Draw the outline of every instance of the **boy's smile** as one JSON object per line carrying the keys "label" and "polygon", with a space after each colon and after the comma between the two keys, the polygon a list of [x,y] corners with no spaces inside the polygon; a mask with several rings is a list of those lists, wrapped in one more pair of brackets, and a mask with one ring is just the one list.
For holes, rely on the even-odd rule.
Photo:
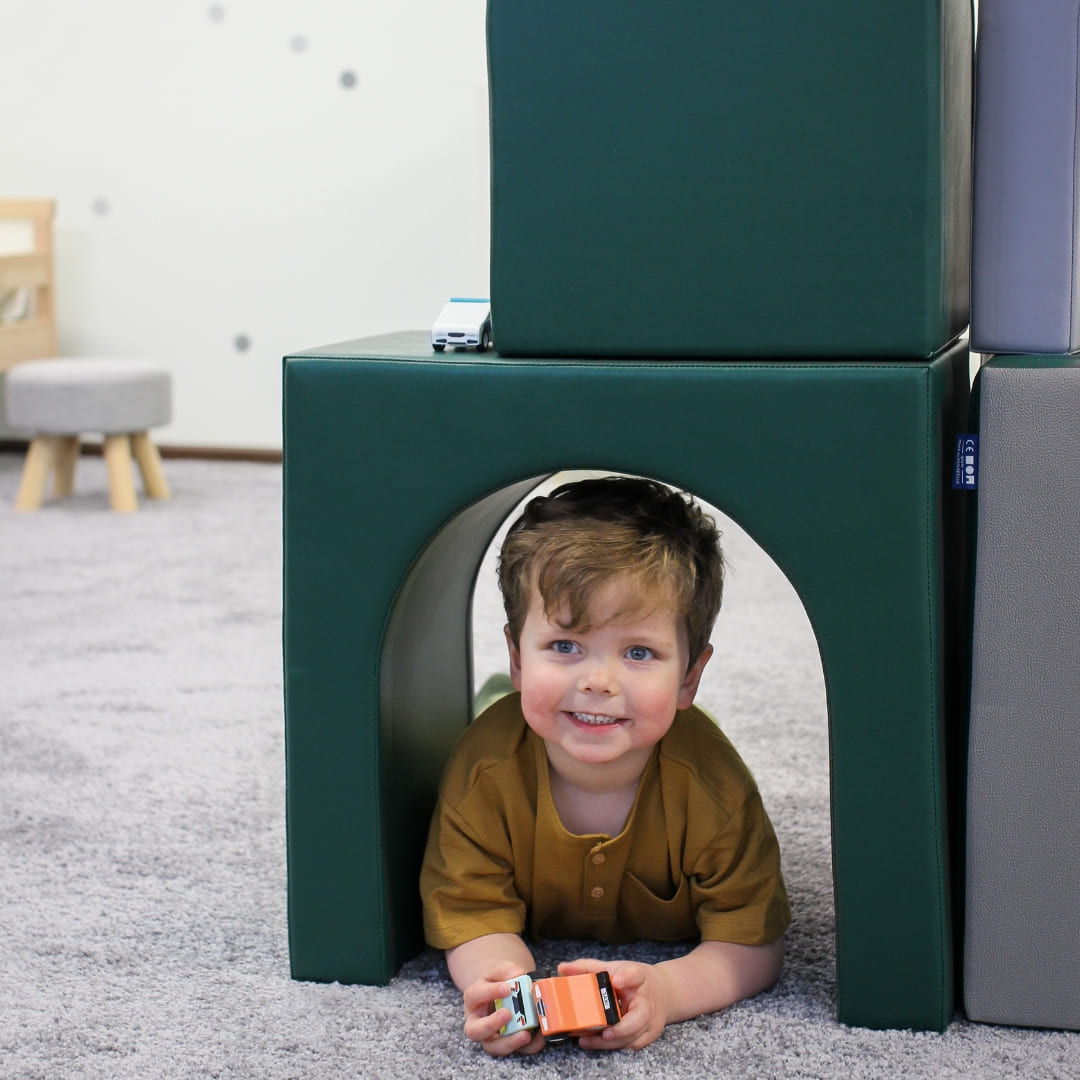
{"label": "boy's smile", "polygon": [[599,766],[622,781],[639,776],[655,744],[668,732],[677,710],[691,706],[710,648],[690,668],[687,635],[682,621],[660,595],[657,603],[645,602],[630,578],[618,577],[597,591],[589,610],[589,626],[583,629],[567,629],[565,610],[546,615],[540,593],[534,589],[516,648],[508,638],[513,684],[522,693],[522,710],[527,723],[545,742],[552,767],[563,779],[581,778],[581,766]]}
{"label": "boy's smile", "polygon": [[592,726],[598,726],[620,722],[618,718],[604,715],[575,712],[570,715],[577,721]]}

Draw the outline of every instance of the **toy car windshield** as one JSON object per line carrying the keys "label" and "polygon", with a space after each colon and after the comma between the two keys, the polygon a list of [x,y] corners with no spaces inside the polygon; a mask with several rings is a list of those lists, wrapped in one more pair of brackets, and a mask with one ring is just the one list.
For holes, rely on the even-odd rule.
{"label": "toy car windshield", "polygon": [[448,348],[474,348],[480,352],[486,351],[492,340],[490,305],[489,300],[476,298],[451,298],[443,308],[431,331],[431,345],[438,353]]}

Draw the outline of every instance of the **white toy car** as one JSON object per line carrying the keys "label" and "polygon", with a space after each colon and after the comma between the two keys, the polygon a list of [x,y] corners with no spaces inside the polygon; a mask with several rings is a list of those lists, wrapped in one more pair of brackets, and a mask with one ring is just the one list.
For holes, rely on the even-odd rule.
{"label": "white toy car", "polygon": [[490,300],[486,299],[460,298],[451,298],[443,308],[431,331],[431,345],[435,351],[441,352],[447,347],[473,347],[481,352],[486,351],[491,343],[492,332],[491,327]]}

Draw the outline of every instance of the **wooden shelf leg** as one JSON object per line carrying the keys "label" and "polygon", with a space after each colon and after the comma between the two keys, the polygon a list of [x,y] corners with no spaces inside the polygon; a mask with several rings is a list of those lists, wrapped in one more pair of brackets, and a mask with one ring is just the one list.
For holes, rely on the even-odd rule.
{"label": "wooden shelf leg", "polygon": [[151,498],[168,499],[172,496],[162,468],[160,455],[155,445],[147,432],[138,432],[131,435],[132,451],[139,468],[146,494]]}
{"label": "wooden shelf leg", "polygon": [[130,440],[128,435],[106,435],[104,442],[104,453],[107,467],[111,505],[113,510],[119,512],[134,512],[137,508],[137,504],[132,466]]}
{"label": "wooden shelf leg", "polygon": [[72,494],[74,487],[74,480],[80,445],[80,439],[78,435],[60,437],[57,441],[57,453],[55,463],[53,490],[54,496],[64,496]]}
{"label": "wooden shelf leg", "polygon": [[57,439],[52,436],[36,436],[30,443],[26,456],[19,490],[16,497],[15,510],[20,511],[34,511],[42,505],[47,477],[57,455]]}

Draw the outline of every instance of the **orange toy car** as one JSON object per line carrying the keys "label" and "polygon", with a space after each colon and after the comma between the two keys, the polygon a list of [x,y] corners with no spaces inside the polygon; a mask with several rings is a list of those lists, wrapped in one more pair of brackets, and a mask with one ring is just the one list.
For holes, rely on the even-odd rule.
{"label": "orange toy car", "polygon": [[549,1042],[556,1042],[603,1029],[618,1022],[621,1017],[621,1007],[607,971],[598,973],[535,979],[523,975],[514,980],[511,996],[496,1000],[496,1008],[508,1007],[514,1015],[511,1021],[500,1029],[501,1034],[510,1034],[518,1030],[539,1028]]}

